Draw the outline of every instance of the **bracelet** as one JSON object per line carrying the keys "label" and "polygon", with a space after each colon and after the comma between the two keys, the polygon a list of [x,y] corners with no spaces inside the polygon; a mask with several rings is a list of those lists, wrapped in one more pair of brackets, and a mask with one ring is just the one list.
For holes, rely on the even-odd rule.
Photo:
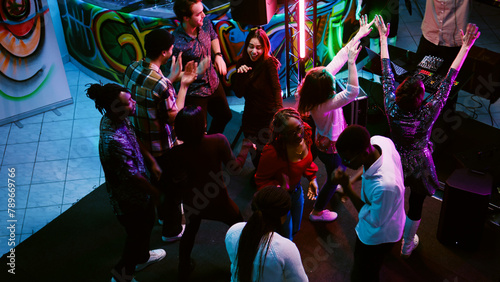
{"label": "bracelet", "polygon": [[215,56],[221,56],[222,58],[222,53],[220,52],[216,53],[215,52]]}

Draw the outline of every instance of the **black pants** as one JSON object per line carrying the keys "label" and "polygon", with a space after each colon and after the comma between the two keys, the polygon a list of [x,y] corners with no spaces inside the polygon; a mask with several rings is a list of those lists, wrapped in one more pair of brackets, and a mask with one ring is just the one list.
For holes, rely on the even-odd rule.
{"label": "black pants", "polygon": [[269,142],[270,136],[270,130],[264,128],[261,132],[268,131],[269,131],[269,133],[263,134],[262,135],[259,131],[259,134],[254,134],[244,133],[244,137],[252,141],[256,146],[256,150],[252,149],[250,151],[252,162],[256,170],[258,166],[264,146]]}
{"label": "black pants", "polygon": [[169,160],[163,155],[155,158],[158,164],[163,171],[162,178],[158,181],[153,182],[154,186],[162,192],[161,205],[157,207],[158,219],[163,220],[162,235],[166,237],[170,237],[177,236],[182,230],[182,213],[180,208],[181,200],[181,196],[179,193],[178,189],[173,189],[174,185],[169,182],[166,169],[167,167],[166,162],[175,160]]}
{"label": "black pants", "polygon": [[130,211],[123,215],[118,215],[117,218],[120,223],[124,228],[126,233],[126,240],[121,259],[120,260],[115,267],[113,274],[117,279],[122,278],[127,278],[123,275],[133,275],[135,271],[135,265],[146,262],[149,258],[149,252],[150,238],[155,218],[155,212],[154,207],[151,203],[145,208],[140,208]]}
{"label": "black pants", "polygon": [[420,220],[421,218],[424,200],[425,200],[427,196],[423,194],[417,193],[412,191],[410,192],[409,203],[409,207],[407,215],[411,220],[416,221]]}
{"label": "black pants", "polygon": [[232,118],[232,114],[227,101],[226,95],[221,83],[219,81],[219,85],[212,95],[205,97],[192,96],[187,95],[185,104],[188,105],[200,106],[204,114],[206,121],[207,113],[211,115],[212,121],[209,129],[207,133],[210,134],[219,133],[223,133],[224,130],[227,124]]}
{"label": "black pants", "polygon": [[363,243],[357,238],[355,247],[354,256],[354,265],[351,274],[351,281],[379,281],[379,273],[383,263],[384,258],[390,253],[395,243],[387,243],[376,245],[367,245]]}

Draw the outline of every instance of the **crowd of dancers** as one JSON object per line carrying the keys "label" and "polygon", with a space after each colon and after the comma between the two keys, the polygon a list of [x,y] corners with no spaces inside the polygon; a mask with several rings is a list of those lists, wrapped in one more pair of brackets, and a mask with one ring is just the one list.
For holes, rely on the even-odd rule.
{"label": "crowd of dancers", "polygon": [[[162,226],[162,241],[169,242],[179,241],[178,281],[188,281],[193,268],[191,254],[202,219],[221,221],[229,226],[225,241],[231,264],[231,281],[308,281],[299,252],[292,239],[300,229],[305,195],[316,202],[308,218],[313,222],[335,220],[339,214],[326,208],[337,189],[341,188],[359,213],[351,281],[377,281],[384,258],[398,241],[403,240],[401,255],[408,258],[419,243],[417,232],[425,198],[435,193],[438,183],[432,157],[431,129],[446,101],[452,85],[470,49],[480,34],[475,24],[468,24],[460,36],[462,44],[437,92],[430,99],[424,100],[425,89],[421,80],[409,76],[396,90],[388,50],[390,24],[385,25],[383,16],[377,15],[370,21],[367,15],[360,16],[358,32],[336,55],[326,67],[316,67],[308,71],[297,90],[298,104],[293,108],[283,108],[278,72],[281,63],[270,54],[271,46],[265,30],[258,28],[249,31],[236,71],[232,76],[232,86],[236,96],[246,99],[241,128],[245,138],[236,156],[223,132],[232,117],[219,76],[227,73],[218,38],[211,22],[205,16],[201,0],[175,0],[174,11],[181,25],[172,33],[162,28],[149,31],[144,40],[145,58],[129,65],[124,74],[124,84],[92,84],[87,90],[87,95],[103,115],[100,126],[99,153],[113,210],[127,235],[122,257],[111,271],[113,281],[135,281],[134,273],[164,258],[166,254],[163,249],[149,250],[151,232],[157,218]],[[360,40],[373,30],[377,30],[382,66],[385,111],[391,131],[391,137],[371,136],[365,127],[355,125],[347,126],[341,109],[357,97],[359,89],[356,61],[361,49]],[[226,185],[232,175],[241,171],[249,154],[256,170],[251,180],[255,192],[251,204],[253,214],[246,220],[228,193]],[[335,75],[347,62],[348,84],[344,91],[335,92]],[[319,190],[316,178],[317,169],[312,148],[316,148],[317,155],[326,168],[327,178]],[[404,206],[405,186],[411,190],[407,215]],[[361,194],[354,192],[352,184],[361,180]],[[302,190],[301,177],[309,179],[307,190]],[[345,168],[351,168],[356,174],[349,177]],[[207,114],[213,118],[207,128]],[[165,76],[161,69],[164,64],[168,72]]]}

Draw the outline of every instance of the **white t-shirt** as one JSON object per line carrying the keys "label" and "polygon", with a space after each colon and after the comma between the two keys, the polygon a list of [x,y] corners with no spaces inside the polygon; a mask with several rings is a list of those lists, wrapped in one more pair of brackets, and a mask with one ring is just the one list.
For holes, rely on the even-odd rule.
{"label": "white t-shirt", "polygon": [[[252,281],[267,281],[271,282],[288,281],[308,281],[308,278],[303,267],[299,251],[294,243],[288,239],[283,237],[274,231],[265,259],[264,265],[260,274],[260,280],[257,280],[258,276],[258,272],[261,268],[259,264],[259,259],[262,254],[262,247],[257,253],[254,264]],[[238,249],[238,244],[242,230],[247,222],[240,222],[231,227],[226,234],[225,241],[226,247],[231,263],[231,272],[232,274],[231,281],[238,281],[236,274],[236,268],[237,264],[236,257]]]}
{"label": "white t-shirt", "polygon": [[371,144],[380,148],[382,152],[380,157],[363,173],[362,178],[361,199],[365,204],[361,209],[359,213],[359,221],[355,229],[359,239],[363,243],[367,245],[375,245],[400,241],[403,231],[406,217],[404,207],[404,194],[405,188],[404,184],[403,171],[400,157],[391,139],[380,136],[373,136],[371,139]]}

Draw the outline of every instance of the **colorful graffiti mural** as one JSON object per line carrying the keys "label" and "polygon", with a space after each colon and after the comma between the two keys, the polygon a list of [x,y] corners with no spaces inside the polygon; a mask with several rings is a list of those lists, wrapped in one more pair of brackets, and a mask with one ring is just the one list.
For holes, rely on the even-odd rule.
{"label": "colorful graffiti mural", "polygon": [[[177,20],[173,18],[166,19],[140,16],[107,9],[78,0],[59,1],[61,16],[67,44],[70,55],[81,63],[85,67],[102,76],[120,83],[122,82],[122,74],[128,64],[143,57],[144,53],[143,45],[145,36],[150,30],[161,26],[171,30],[175,29],[179,24]],[[343,27],[346,22],[354,24],[354,10],[352,0],[326,0],[318,1],[317,10],[318,31],[317,35],[317,55],[321,64],[327,64],[338,50],[342,47],[345,36]],[[229,3],[211,9],[206,12],[207,16],[211,18],[219,35],[222,52],[228,67],[228,73],[223,81],[226,86],[230,86],[230,78],[235,69],[235,65],[241,53],[247,33],[254,26],[242,26],[231,18]],[[268,34],[271,42],[273,54],[280,60],[283,66],[286,64],[285,43],[285,16],[283,5],[268,24],[262,27]],[[286,85],[286,68],[282,67],[280,71],[280,77],[282,85]],[[291,76],[297,77],[297,68],[292,68]],[[312,8],[308,13],[308,17],[312,18]]]}
{"label": "colorful graffiti mural", "polygon": [[55,34],[46,1],[38,0],[1,0],[0,5],[0,73],[0,98],[2,109],[0,116],[0,124],[7,123],[45,110],[45,106],[53,107],[62,100],[64,105],[72,102]]}

